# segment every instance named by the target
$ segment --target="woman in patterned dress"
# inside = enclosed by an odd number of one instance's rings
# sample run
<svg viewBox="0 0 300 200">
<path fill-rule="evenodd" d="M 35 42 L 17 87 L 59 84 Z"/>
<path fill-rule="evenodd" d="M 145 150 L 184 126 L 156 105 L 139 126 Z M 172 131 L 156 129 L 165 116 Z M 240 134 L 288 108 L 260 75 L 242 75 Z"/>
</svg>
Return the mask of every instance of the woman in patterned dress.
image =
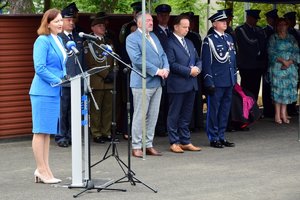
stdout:
<svg viewBox="0 0 300 200">
<path fill-rule="evenodd" d="M 295 39 L 292 35 L 288 34 L 288 25 L 284 18 L 279 18 L 277 22 L 276 33 L 271 36 L 269 40 L 268 46 L 269 64 L 269 75 L 271 86 L 271 97 L 275 105 L 275 122 L 279 124 L 285 123 L 289 123 L 287 116 L 286 106 L 291 103 L 297 101 L 297 94 L 298 68 L 297 64 L 298 64 L 300 60 L 299 55 L 299 48 Z"/>
</svg>

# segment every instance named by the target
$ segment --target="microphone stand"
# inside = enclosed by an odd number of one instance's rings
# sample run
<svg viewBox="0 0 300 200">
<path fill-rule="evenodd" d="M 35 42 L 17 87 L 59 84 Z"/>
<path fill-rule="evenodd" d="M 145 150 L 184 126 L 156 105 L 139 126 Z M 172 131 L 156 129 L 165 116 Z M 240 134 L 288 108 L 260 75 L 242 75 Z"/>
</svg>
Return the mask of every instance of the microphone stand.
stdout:
<svg viewBox="0 0 300 200">
<path fill-rule="evenodd" d="M 149 189 L 156 193 L 157 193 L 157 190 L 155 190 L 141 181 L 137 178 L 134 176 L 136 175 L 134 171 L 132 171 L 131 166 L 131 139 L 132 139 L 130 127 L 130 112 L 129 89 L 129 70 L 125 70 L 127 71 L 127 113 L 128 117 L 127 121 L 128 131 L 128 165 L 125 164 L 119 157 L 117 148 L 115 139 L 116 133 L 116 124 L 115 120 L 116 104 L 116 82 L 117 74 L 118 68 L 117 70 L 116 60 L 118 61 L 127 67 L 127 69 L 130 69 L 136 73 L 144 79 L 146 79 L 147 78 L 140 73 L 140 72 L 133 68 L 129 65 L 121 60 L 119 55 L 113 52 L 109 51 L 105 48 L 93 41 L 92 42 L 92 43 L 114 58 L 114 66 L 113 73 L 114 71 L 113 96 L 113 108 L 112 131 L 112 138 L 111 142 L 102 159 L 91 166 L 92 167 L 102 162 L 108 158 L 112 156 L 115 158 L 125 175 L 117 180 L 107 185 L 103 188 L 99 188 L 98 191 L 99 192 L 104 189 L 116 183 L 121 183 L 130 182 L 132 186 L 137 184 L 135 183 L 140 183 Z M 112 146 L 112 153 L 109 155 L 107 155 L 109 150 Z M 126 173 L 125 168 L 127 168 L 127 172 Z M 127 180 L 123 180 L 126 179 L 127 177 Z"/>
<path fill-rule="evenodd" d="M 85 159 L 87 159 L 87 163 L 84 164 L 85 170 L 84 169 L 85 174 L 85 178 L 84 179 L 85 183 L 84 186 L 75 186 L 77 187 L 70 186 L 67 188 L 84 188 L 84 190 L 78 193 L 73 195 L 74 198 L 89 190 L 95 189 L 100 190 L 98 189 L 105 190 L 112 190 L 121 191 L 125 192 L 127 190 L 120 189 L 108 188 L 101 186 L 96 186 L 94 182 L 91 177 L 91 160 L 90 135 L 88 129 L 88 117 L 89 119 L 88 114 L 89 106 L 88 99 L 86 95 L 89 94 L 91 97 L 94 103 L 96 109 L 99 110 L 98 104 L 96 102 L 89 84 L 89 82 L 86 78 L 90 76 L 90 74 L 84 72 L 80 63 L 78 57 L 74 51 L 72 50 L 73 51 L 71 55 L 70 56 L 74 53 L 75 58 L 75 62 L 77 62 L 81 72 L 81 76 L 84 80 L 84 95 L 82 98 L 82 113 L 84 116 L 84 122 L 86 123 L 83 123 L 84 129 L 84 145 Z M 70 80 L 66 80 L 67 83 Z M 103 68 L 104 69 L 108 67 Z"/>
</svg>

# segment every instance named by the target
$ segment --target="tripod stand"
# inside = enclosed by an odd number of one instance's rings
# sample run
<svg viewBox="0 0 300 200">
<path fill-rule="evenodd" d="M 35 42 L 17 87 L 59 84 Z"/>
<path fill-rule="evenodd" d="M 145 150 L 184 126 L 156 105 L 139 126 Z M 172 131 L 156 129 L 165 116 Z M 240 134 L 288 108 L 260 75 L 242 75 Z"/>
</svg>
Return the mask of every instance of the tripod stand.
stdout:
<svg viewBox="0 0 300 200">
<path fill-rule="evenodd" d="M 127 112 L 128 118 L 127 122 L 128 134 L 129 138 L 128 139 L 128 165 L 127 165 L 120 159 L 117 148 L 115 139 L 116 133 L 116 87 L 117 71 L 116 60 L 117 60 L 123 64 L 129 69 L 130 69 L 141 76 L 143 78 L 145 78 L 142 74 L 134 69 L 129 65 L 123 62 L 116 53 L 112 52 L 109 48 L 105 48 L 105 45 L 98 45 L 97 43 L 93 42 L 94 44 L 110 55 L 114 58 L 114 67 L 113 71 L 114 73 L 113 90 L 112 95 L 113 93 L 113 106 L 112 127 L 112 135 L 111 142 L 106 151 L 102 159 L 91 166 L 92 167 L 104 161 L 110 157 L 114 157 L 125 175 L 119 179 L 109 184 L 104 188 L 99 188 L 98 191 L 99 192 L 104 189 L 106 189 L 110 186 L 116 183 L 120 183 L 129 182 L 133 185 L 136 185 L 136 183 L 140 183 L 148 188 L 154 192 L 157 193 L 157 191 L 152 188 L 141 181 L 135 177 L 135 173 L 132 171 L 131 166 L 131 142 L 130 119 L 130 111 L 129 88 L 129 71 L 127 70 Z M 108 155 L 109 149 L 113 149 L 110 155 Z M 123 180 L 126 179 L 127 177 L 127 180 Z"/>
</svg>

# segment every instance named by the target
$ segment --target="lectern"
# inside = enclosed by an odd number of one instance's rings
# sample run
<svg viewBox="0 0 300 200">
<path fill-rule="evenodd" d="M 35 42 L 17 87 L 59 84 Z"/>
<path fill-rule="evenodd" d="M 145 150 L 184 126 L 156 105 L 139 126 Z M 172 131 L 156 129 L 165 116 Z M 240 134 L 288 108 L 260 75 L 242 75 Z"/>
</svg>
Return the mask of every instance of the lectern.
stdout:
<svg viewBox="0 0 300 200">
<path fill-rule="evenodd" d="M 73 188 L 78 187 L 80 188 L 85 187 L 86 181 L 90 178 L 89 169 L 89 146 L 88 119 L 88 99 L 87 95 L 90 91 L 92 98 L 93 98 L 89 84 L 89 77 L 94 74 L 99 72 L 109 67 L 110 66 L 103 66 L 99 67 L 96 67 L 80 74 L 70 78 L 57 85 L 61 85 L 70 84 L 71 90 L 71 130 L 72 152 L 72 184 L 68 187 Z M 84 93 L 82 96 L 81 81 L 84 81 Z M 85 137 L 82 141 L 82 134 Z M 83 176 L 83 170 L 84 172 L 84 179 Z M 94 106 L 97 108 L 99 106 Z"/>
</svg>

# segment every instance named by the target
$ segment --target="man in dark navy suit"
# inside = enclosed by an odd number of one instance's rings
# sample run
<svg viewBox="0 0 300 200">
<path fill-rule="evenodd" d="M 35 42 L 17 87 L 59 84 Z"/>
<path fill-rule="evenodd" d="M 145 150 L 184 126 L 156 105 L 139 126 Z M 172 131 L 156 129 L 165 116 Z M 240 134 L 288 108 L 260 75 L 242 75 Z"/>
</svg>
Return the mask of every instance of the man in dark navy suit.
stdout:
<svg viewBox="0 0 300 200">
<path fill-rule="evenodd" d="M 166 4 L 159 4 L 155 9 L 156 14 L 157 12 L 157 19 L 158 23 L 155 27 L 154 25 L 153 31 L 158 38 L 165 51 L 165 49 L 167 45 L 168 38 L 170 35 L 170 29 L 168 26 L 169 20 L 170 18 L 171 6 L 170 6 Z M 167 128 L 166 128 L 168 109 L 168 100 L 167 95 L 166 86 L 164 83 L 162 86 L 162 93 L 159 111 L 159 114 L 157 122 L 155 129 L 155 135 L 163 137 L 167 136 Z"/>
<path fill-rule="evenodd" d="M 68 147 L 71 143 L 71 97 L 70 86 L 63 86 L 62 89 L 61 101 L 60 122 L 60 133 L 55 136 L 55 140 L 59 147 Z M 78 57 L 80 64 L 82 64 L 83 58 L 83 43 L 82 39 L 74 29 L 76 14 L 76 12 L 79 10 L 71 4 L 62 10 L 61 14 L 63 18 L 63 32 L 58 35 L 63 39 L 64 46 L 68 41 L 73 41 L 76 43 L 76 47 L 80 53 Z M 71 77 L 75 76 L 81 72 L 78 62 L 76 62 L 74 54 L 70 54 L 68 58 L 66 64 L 67 75 Z M 84 65 L 81 66 L 84 68 Z"/>
<path fill-rule="evenodd" d="M 198 86 L 198 91 L 196 92 L 194 106 L 192 118 L 190 125 L 190 130 L 193 131 L 201 129 L 204 127 L 204 122 L 203 124 L 204 119 L 203 112 L 203 88 L 201 87 L 203 80 L 202 76 L 197 76 Z M 191 40 L 197 52 L 199 57 L 201 56 L 202 41 L 201 37 L 199 33 L 194 30 L 198 28 L 197 27 L 194 18 L 194 13 L 192 12 L 187 12 L 179 14 L 181 15 L 185 15 L 189 17 L 190 21 L 190 27 L 188 32 L 185 38 Z"/>
<path fill-rule="evenodd" d="M 263 83 L 262 97 L 263 105 L 264 109 L 263 110 L 264 117 L 266 117 L 273 118 L 275 114 L 274 107 L 271 97 L 271 94 L 270 83 L 268 79 L 268 75 L 267 73 L 268 69 L 268 65 L 267 44 L 268 41 L 270 36 L 275 33 L 275 25 L 277 19 L 278 19 L 277 9 L 272 10 L 265 13 L 267 24 L 262 30 L 264 34 L 266 42 L 266 44 L 264 50 L 264 59 L 266 60 L 265 64 L 266 64 L 264 72 Z"/>
<path fill-rule="evenodd" d="M 218 12 L 210 17 L 209 19 L 212 23 L 214 28 L 214 32 L 206 37 L 203 42 L 202 57 L 203 67 L 204 85 L 208 94 L 207 103 L 208 107 L 207 114 L 207 126 L 206 126 L 208 138 L 212 147 L 217 148 L 223 148 L 224 146 L 231 147 L 236 145 L 225 139 L 225 131 L 227 126 L 228 118 L 231 106 L 232 93 L 233 87 L 236 82 L 236 65 L 235 54 L 236 54 L 233 40 L 231 36 L 225 32 L 227 25 L 226 21 L 227 17 L 225 12 Z"/>
<path fill-rule="evenodd" d="M 166 49 L 166 52 L 170 66 L 170 73 L 167 82 L 167 90 L 169 102 L 169 110 L 167 120 L 167 127 L 170 145 L 170 150 L 175 153 L 183 153 L 184 150 L 191 151 L 200 151 L 202 148 L 194 146 L 191 142 L 189 127 L 193 111 L 193 107 L 195 96 L 195 92 L 198 90 L 197 77 L 200 73 L 202 68 L 200 60 L 192 42 L 184 37 L 188 33 L 190 24 L 189 17 L 185 15 L 180 15 L 174 19 L 174 32 L 170 36 L 168 40 L 168 45 Z"/>
</svg>

